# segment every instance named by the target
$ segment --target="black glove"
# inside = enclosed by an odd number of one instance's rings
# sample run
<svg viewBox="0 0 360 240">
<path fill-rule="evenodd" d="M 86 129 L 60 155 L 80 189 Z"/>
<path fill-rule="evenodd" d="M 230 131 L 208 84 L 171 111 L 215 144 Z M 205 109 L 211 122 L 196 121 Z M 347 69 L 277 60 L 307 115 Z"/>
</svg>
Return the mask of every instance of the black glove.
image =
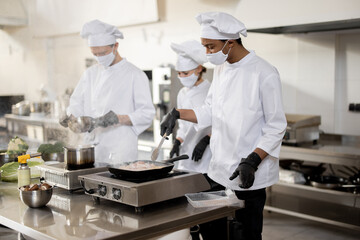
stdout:
<svg viewBox="0 0 360 240">
<path fill-rule="evenodd" d="M 109 126 L 114 125 L 118 123 L 119 123 L 119 121 L 118 116 L 112 111 L 110 111 L 104 115 L 100 117 L 95 119 L 95 126 L 93 127 L 103 127 L 105 128 Z"/>
<path fill-rule="evenodd" d="M 177 157 L 178 155 L 179 157 L 179 154 L 181 142 L 177 139 L 176 138 L 172 149 L 170 153 L 170 157 L 171 159 L 174 155 L 175 153 Z"/>
<path fill-rule="evenodd" d="M 168 136 L 172 133 L 174 126 L 175 128 L 176 120 L 180 118 L 180 114 L 174 107 L 171 111 L 166 114 L 161 122 L 160 126 L 161 128 L 161 136 L 162 136 L 166 133 L 167 133 L 167 137 Z"/>
<path fill-rule="evenodd" d="M 244 189 L 250 188 L 253 184 L 255 178 L 254 174 L 257 169 L 258 165 L 261 163 L 261 159 L 259 155 L 257 153 L 253 152 L 249 154 L 247 158 L 242 158 L 242 159 L 239 165 L 229 179 L 232 180 L 239 176 L 240 180 L 240 184 L 239 185 L 240 188 L 246 188 Z"/>
<path fill-rule="evenodd" d="M 200 160 L 202 158 L 203 154 L 208 146 L 210 141 L 210 137 L 207 135 L 201 139 L 195 147 L 192 154 L 192 160 L 196 161 L 196 162 Z"/>
</svg>

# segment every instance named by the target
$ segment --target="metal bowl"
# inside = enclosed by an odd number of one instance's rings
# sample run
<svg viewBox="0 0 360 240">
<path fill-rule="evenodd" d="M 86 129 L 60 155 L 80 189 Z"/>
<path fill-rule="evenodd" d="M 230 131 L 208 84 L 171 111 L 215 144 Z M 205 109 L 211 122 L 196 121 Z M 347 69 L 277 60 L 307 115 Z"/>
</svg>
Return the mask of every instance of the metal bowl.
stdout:
<svg viewBox="0 0 360 240">
<path fill-rule="evenodd" d="M 68 125 L 69 129 L 76 133 L 80 133 L 89 131 L 91 128 L 93 124 L 93 118 L 85 116 L 81 116 L 81 117 L 74 118 L 70 118 Z"/>
<path fill-rule="evenodd" d="M 52 196 L 53 191 L 53 187 L 50 188 L 46 190 L 41 190 L 27 191 L 23 191 L 19 189 L 20 195 L 20 199 L 21 199 L 23 203 L 32 208 L 37 208 L 45 206 L 50 200 Z"/>
<path fill-rule="evenodd" d="M 43 153 L 41 156 L 44 161 L 53 161 L 64 162 L 64 154 L 63 152 L 60 152 L 56 153 Z"/>
</svg>

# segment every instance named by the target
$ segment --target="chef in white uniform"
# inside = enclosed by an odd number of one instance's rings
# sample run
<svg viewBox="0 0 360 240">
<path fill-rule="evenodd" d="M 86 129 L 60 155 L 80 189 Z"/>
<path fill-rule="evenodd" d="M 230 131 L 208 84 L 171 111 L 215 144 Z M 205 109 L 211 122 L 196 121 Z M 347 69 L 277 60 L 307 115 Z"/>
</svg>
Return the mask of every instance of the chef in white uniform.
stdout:
<svg viewBox="0 0 360 240">
<path fill-rule="evenodd" d="M 207 60 L 204 48 L 198 41 L 190 40 L 180 44 L 172 43 L 170 48 L 178 54 L 175 70 L 178 72 L 178 78 L 184 87 L 179 92 L 177 98 L 177 108 L 184 109 L 192 109 L 203 105 L 211 83 L 207 80 L 202 78 L 203 73 L 207 70 L 201 65 L 208 61 Z M 211 158 L 211 152 L 208 146 L 210 140 L 211 126 L 198 131 L 195 128 L 195 124 L 187 121 L 179 120 L 178 122 L 179 126 L 174 144 L 170 154 L 171 159 L 174 155 L 185 154 L 191 157 L 192 160 L 182 161 L 178 161 L 176 167 L 181 170 L 194 171 L 202 173 L 207 173 L 208 166 Z"/>
<path fill-rule="evenodd" d="M 93 117 L 95 124 L 88 135 L 92 142 L 97 144 L 95 150 L 95 158 L 97 163 L 109 163 L 109 158 L 110 154 L 116 155 L 116 159 L 110 159 L 117 161 L 112 163 L 123 161 L 133 161 L 137 159 L 138 135 L 148 128 L 152 122 L 155 112 L 151 97 L 149 85 L 149 81 L 144 72 L 128 61 L 120 56 L 118 52 L 118 45 L 117 38 L 123 39 L 123 35 L 116 27 L 97 20 L 93 20 L 85 24 L 80 33 L 82 37 L 87 39 L 92 53 L 99 63 L 85 70 L 70 99 L 70 104 L 67 110 L 67 115 L 71 116 L 64 119 L 60 122 L 63 126 L 67 126 L 69 119 L 74 117 L 85 116 Z"/>
<path fill-rule="evenodd" d="M 193 110 L 174 109 L 165 116 L 161 124 L 161 133 L 170 132 L 177 118 L 197 123 L 198 129 L 212 125 L 212 134 L 210 142 L 212 156 L 207 175 L 216 182 L 235 191 L 238 198 L 245 201 L 245 208 L 237 213 L 237 219 L 242 223 L 245 239 L 261 239 L 263 212 L 266 196 L 265 188 L 270 186 L 278 181 L 279 169 L 279 156 L 282 139 L 287 125 L 282 105 L 281 83 L 278 71 L 266 61 L 256 55 L 254 51 L 248 51 L 242 44 L 240 34 L 246 37 L 246 28 L 243 23 L 229 14 L 217 12 L 208 12 L 197 15 L 196 20 L 201 24 L 201 42 L 205 47 L 209 62 L 217 65 L 214 72 L 214 78 L 204 105 Z"/>
</svg>

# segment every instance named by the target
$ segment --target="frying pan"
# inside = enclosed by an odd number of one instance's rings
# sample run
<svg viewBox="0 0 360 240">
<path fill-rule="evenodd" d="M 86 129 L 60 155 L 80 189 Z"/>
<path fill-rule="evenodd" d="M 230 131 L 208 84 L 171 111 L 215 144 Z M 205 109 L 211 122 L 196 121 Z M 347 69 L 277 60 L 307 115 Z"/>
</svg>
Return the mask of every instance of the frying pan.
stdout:
<svg viewBox="0 0 360 240">
<path fill-rule="evenodd" d="M 343 185 L 348 183 L 347 179 L 341 177 L 333 176 L 315 176 L 310 179 L 310 182 L 313 187 L 327 189 L 333 189 L 341 187 Z"/>
<path fill-rule="evenodd" d="M 109 172 L 113 174 L 118 178 L 123 179 L 138 179 L 151 178 L 155 178 L 159 176 L 165 175 L 172 170 L 174 166 L 174 162 L 180 160 L 187 159 L 190 157 L 187 155 L 182 155 L 177 157 L 162 161 L 139 160 L 137 161 L 132 162 L 128 162 L 117 165 L 113 165 L 109 167 L 108 168 Z M 120 167 L 123 167 L 136 162 L 143 162 L 156 165 L 157 166 L 161 168 L 152 169 L 140 170 L 120 169 Z"/>
</svg>

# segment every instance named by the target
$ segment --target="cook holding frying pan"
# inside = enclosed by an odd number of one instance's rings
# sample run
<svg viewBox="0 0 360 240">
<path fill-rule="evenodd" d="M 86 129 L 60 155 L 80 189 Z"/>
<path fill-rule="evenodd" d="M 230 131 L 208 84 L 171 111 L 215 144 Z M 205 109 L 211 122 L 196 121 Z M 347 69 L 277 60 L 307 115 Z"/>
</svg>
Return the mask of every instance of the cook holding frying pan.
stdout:
<svg viewBox="0 0 360 240">
<path fill-rule="evenodd" d="M 279 74 L 275 67 L 256 55 L 254 51 L 249 51 L 245 49 L 240 38 L 240 34 L 246 37 L 246 29 L 243 23 L 229 14 L 218 12 L 208 12 L 197 15 L 196 20 L 201 24 L 201 43 L 206 49 L 207 57 L 210 62 L 217 65 L 214 71 L 214 77 L 204 105 L 193 110 L 185 109 L 174 109 L 166 115 L 161 123 L 161 136 L 165 133 L 171 133 L 177 119 L 185 120 L 196 123 L 198 128 L 212 126 L 212 132 L 210 144 L 212 155 L 207 175 L 216 182 L 235 191 L 236 196 L 244 201 L 246 207 L 236 212 L 236 218 L 242 224 L 244 237 L 239 236 L 235 239 L 257 240 L 262 238 L 263 210 L 266 198 L 265 188 L 275 184 L 279 177 L 279 154 L 282 140 L 287 124 L 282 104 L 281 84 Z"/>
<path fill-rule="evenodd" d="M 60 124 L 67 128 L 70 121 L 75 117 L 87 116 L 93 118 L 92 125 L 89 131 L 92 137 L 92 141 L 99 144 L 95 147 L 95 158 L 97 163 L 108 163 L 110 153 L 117 153 L 115 160 L 120 162 L 133 161 L 137 159 L 138 136 L 151 125 L 155 112 L 150 93 L 149 81 L 144 72 L 119 55 L 117 38 L 123 39 L 123 35 L 115 26 L 96 20 L 85 23 L 82 29 L 80 35 L 87 40 L 91 51 L 98 63 L 85 71 L 74 91 L 71 97 L 66 117 L 60 120 Z"/>
</svg>

